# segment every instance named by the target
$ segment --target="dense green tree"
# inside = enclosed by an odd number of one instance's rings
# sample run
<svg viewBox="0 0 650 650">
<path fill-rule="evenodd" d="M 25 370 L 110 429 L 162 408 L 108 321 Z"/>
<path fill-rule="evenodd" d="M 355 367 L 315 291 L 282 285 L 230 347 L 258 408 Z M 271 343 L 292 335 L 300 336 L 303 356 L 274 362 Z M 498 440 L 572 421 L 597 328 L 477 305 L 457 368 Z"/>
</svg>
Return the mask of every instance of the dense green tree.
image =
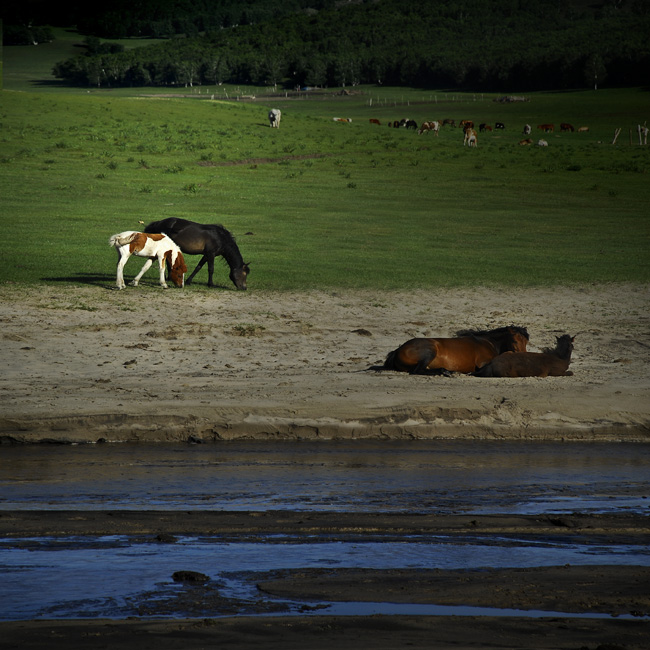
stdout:
<svg viewBox="0 0 650 650">
<path fill-rule="evenodd" d="M 142 0 L 132 6 L 124 0 L 115 0 L 110 10 L 86 21 L 89 35 L 181 31 L 187 36 L 206 29 L 204 34 L 190 38 L 174 38 L 161 45 L 140 48 L 129 53 L 111 52 L 106 43 L 87 40 L 88 53 L 100 59 L 101 77 L 97 66 L 76 61 L 57 63 L 55 74 L 69 83 L 94 85 L 98 83 L 131 84 L 146 70 L 151 84 L 250 83 L 261 85 L 354 85 L 360 83 L 401 84 L 503 91 L 592 87 L 596 78 L 611 85 L 624 84 L 644 85 L 650 83 L 650 52 L 647 36 L 650 31 L 650 12 L 633 12 L 633 1 L 616 5 L 608 1 L 596 7 L 543 0 L 530 4 L 519 0 L 387 0 L 340 5 L 330 1 L 291 0 L 281 7 L 269 0 L 161 0 Z"/>
</svg>

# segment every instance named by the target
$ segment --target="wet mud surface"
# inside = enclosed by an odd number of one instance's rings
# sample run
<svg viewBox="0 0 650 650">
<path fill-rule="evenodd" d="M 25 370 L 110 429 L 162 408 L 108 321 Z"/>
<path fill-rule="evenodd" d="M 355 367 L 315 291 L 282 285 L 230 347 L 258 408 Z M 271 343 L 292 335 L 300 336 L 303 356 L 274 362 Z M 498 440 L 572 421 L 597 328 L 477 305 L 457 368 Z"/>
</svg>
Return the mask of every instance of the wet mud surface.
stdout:
<svg viewBox="0 0 650 650">
<path fill-rule="evenodd" d="M 146 585 L 143 567 L 154 562 L 160 553 L 171 553 L 165 579 L 128 596 L 108 619 L 98 599 L 54 607 L 28 622 L 10 621 L 0 623 L 0 631 L 11 647 L 164 647 L 182 648 L 231 647 L 324 648 L 457 647 L 586 648 L 646 648 L 650 625 L 650 560 L 648 545 L 650 522 L 645 515 L 403 515 L 387 513 L 209 512 L 114 511 L 3 511 L 0 520 L 0 533 L 5 550 L 54 553 L 90 545 L 105 559 L 113 548 L 141 556 L 141 564 L 106 567 L 105 590 L 111 585 L 110 572 L 133 571 L 136 583 Z M 297 568 L 263 571 L 222 564 L 216 546 L 260 546 L 262 554 L 296 556 Z M 408 541 L 415 538 L 419 546 L 415 568 L 348 568 L 342 550 L 346 545 L 360 548 L 361 564 L 372 565 L 373 545 L 390 546 L 389 557 L 408 556 Z M 587 564 L 509 567 L 523 546 L 534 562 L 536 548 L 585 548 Z M 302 546 L 312 547 L 318 539 L 335 545 L 343 566 L 305 568 Z M 444 550 L 434 543 L 441 540 L 453 547 L 465 547 L 473 569 L 427 569 Z M 186 538 L 198 535 L 216 550 L 194 556 L 183 553 Z M 69 616 L 65 607 L 78 606 L 86 620 L 38 620 Z M 79 572 L 82 592 L 89 590 L 83 581 L 101 582 L 101 573 Z M 504 567 L 494 568 L 491 551 L 505 552 Z M 317 564 L 328 563 L 322 548 L 316 550 Z M 606 557 L 616 564 L 593 564 Z M 391 604 L 391 609 L 376 607 L 375 603 Z M 265 566 L 259 558 L 250 565 Z M 430 604 L 439 609 L 419 609 Z"/>
<path fill-rule="evenodd" d="M 650 540 L 648 445 L 382 441 L 358 443 L 221 443 L 213 445 L 169 445 L 13 446 L 0 448 L 0 558 L 1 646 L 9 648 L 284 648 L 418 648 L 646 649 L 650 635 Z"/>
</svg>

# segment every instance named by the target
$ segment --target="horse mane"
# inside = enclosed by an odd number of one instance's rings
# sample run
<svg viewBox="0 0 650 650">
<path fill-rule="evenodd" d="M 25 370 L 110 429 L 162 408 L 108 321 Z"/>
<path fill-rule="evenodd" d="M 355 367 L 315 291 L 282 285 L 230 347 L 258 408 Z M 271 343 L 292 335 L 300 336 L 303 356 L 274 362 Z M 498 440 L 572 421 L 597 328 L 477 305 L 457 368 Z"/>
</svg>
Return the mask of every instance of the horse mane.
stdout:
<svg viewBox="0 0 650 650">
<path fill-rule="evenodd" d="M 200 226 L 209 231 L 214 231 L 219 239 L 220 247 L 220 254 L 229 265 L 234 268 L 239 268 L 244 265 L 243 258 L 235 239 L 231 232 L 222 225 L 218 224 L 204 224 Z"/>
<path fill-rule="evenodd" d="M 230 231 L 226 229 L 223 225 L 219 224 L 203 224 L 202 226 L 210 230 L 214 230 L 218 232 L 219 236 L 222 237 L 230 242 L 235 243 L 235 238 Z"/>
<path fill-rule="evenodd" d="M 528 340 L 530 339 L 527 329 L 523 327 L 511 325 L 512 326 L 505 326 L 490 330 L 460 330 L 456 332 L 456 336 L 461 337 L 470 336 L 468 337 L 482 338 L 497 337 L 503 335 L 510 334 L 513 330 L 523 336 Z"/>
</svg>

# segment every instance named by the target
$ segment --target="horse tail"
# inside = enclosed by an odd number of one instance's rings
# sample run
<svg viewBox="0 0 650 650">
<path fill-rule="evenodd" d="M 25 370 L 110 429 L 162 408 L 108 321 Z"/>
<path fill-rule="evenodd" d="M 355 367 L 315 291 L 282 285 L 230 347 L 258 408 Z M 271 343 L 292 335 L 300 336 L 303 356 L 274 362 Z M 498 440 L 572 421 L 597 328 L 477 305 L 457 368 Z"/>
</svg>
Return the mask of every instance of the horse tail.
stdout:
<svg viewBox="0 0 650 650">
<path fill-rule="evenodd" d="M 384 362 L 383 368 L 387 370 L 399 370 L 396 366 L 396 360 L 398 349 L 392 350 L 394 351 L 389 352 Z"/>
<path fill-rule="evenodd" d="M 135 232 L 122 232 L 114 235 L 110 237 L 109 242 L 109 246 L 114 247 L 122 246 L 126 244 L 131 243 L 135 237 L 141 233 Z"/>
</svg>

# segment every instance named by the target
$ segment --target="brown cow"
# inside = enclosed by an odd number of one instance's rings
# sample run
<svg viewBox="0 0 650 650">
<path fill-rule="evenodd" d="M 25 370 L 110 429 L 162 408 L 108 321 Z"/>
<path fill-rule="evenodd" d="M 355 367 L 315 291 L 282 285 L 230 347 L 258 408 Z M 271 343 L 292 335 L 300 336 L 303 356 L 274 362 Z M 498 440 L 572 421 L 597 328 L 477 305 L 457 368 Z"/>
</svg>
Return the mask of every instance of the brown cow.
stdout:
<svg viewBox="0 0 650 650">
<path fill-rule="evenodd" d="M 554 124 L 550 123 L 548 124 L 541 124 L 537 126 L 537 130 L 538 129 L 542 130 L 547 133 L 555 131 L 554 130 Z"/>
<path fill-rule="evenodd" d="M 560 128 L 561 132 L 570 131 L 570 132 L 574 132 L 574 126 L 569 123 L 561 123 Z"/>
<path fill-rule="evenodd" d="M 379 120 L 374 118 L 370 118 L 369 121 L 370 124 L 374 124 L 379 125 L 381 124 Z"/>
<path fill-rule="evenodd" d="M 526 138 L 528 139 L 523 139 L 519 141 L 519 145 L 525 146 L 527 145 L 531 145 L 533 144 L 533 140 L 530 138 Z"/>
</svg>

